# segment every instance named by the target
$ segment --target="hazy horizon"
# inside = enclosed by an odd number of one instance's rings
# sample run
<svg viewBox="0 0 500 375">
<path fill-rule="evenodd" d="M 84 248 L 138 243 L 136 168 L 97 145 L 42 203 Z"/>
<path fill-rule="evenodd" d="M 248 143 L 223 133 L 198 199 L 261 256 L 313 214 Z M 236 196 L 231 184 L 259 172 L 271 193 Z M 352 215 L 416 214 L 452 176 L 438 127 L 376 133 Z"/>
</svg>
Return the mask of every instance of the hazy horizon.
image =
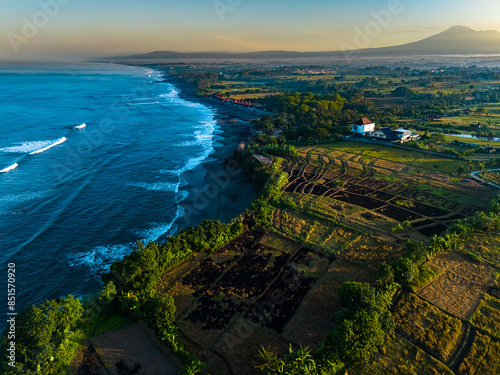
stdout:
<svg viewBox="0 0 500 375">
<path fill-rule="evenodd" d="M 94 0 L 3 0 L 0 16 L 0 61 L 65 61 L 157 51 L 198 52 L 202 51 L 249 52 L 275 50 L 304 51 L 337 51 L 346 47 L 371 48 L 399 45 L 420 40 L 443 31 L 455 25 L 462 25 L 477 30 L 500 30 L 500 4 L 491 0 L 444 0 L 437 4 L 429 0 L 416 1 L 406 0 L 354 0 L 350 2 L 315 0 L 307 3 L 294 0 L 192 0 L 188 1 L 154 0 L 143 2 L 132 0 L 109 0 L 105 2 Z M 361 44 L 356 38 L 360 31 L 370 34 Z"/>
</svg>

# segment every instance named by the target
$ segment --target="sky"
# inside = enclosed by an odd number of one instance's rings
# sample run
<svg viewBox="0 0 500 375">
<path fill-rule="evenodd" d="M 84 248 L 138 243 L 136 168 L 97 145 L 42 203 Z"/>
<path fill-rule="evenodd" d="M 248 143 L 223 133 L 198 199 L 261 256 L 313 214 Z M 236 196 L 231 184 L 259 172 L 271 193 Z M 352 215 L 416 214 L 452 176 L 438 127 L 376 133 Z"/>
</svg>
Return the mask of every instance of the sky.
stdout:
<svg viewBox="0 0 500 375">
<path fill-rule="evenodd" d="M 222 51 L 241 52 L 275 50 L 310 51 L 336 51 L 345 47 L 368 48 L 397 45 L 420 40 L 456 25 L 466 26 L 477 30 L 500 30 L 500 0 L 370 0 L 179 0 L 0 0 L 0 60 L 20 61 L 27 60 L 72 60 L 165 50 L 182 52 L 193 51 Z M 369 38 L 358 38 L 359 33 L 369 33 Z"/>
</svg>

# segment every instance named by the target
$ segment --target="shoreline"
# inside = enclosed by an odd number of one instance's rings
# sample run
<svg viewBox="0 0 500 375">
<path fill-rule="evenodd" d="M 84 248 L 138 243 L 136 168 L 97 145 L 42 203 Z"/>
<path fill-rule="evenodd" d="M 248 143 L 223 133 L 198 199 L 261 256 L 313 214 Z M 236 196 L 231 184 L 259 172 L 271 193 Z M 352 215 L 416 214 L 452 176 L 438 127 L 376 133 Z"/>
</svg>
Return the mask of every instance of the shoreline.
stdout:
<svg viewBox="0 0 500 375">
<path fill-rule="evenodd" d="M 185 175 L 187 185 L 182 188 L 190 194 L 179 204 L 184 213 L 173 222 L 177 227 L 175 232 L 169 234 L 175 236 L 183 229 L 198 225 L 204 220 L 219 220 L 223 222 L 228 222 L 241 214 L 249 207 L 256 197 L 256 192 L 247 175 L 237 166 L 230 164 L 226 164 L 226 159 L 231 156 L 241 141 L 248 143 L 252 136 L 250 121 L 257 118 L 256 114 L 236 107 L 230 107 L 207 98 L 203 98 L 196 95 L 196 89 L 191 85 L 176 77 L 165 74 L 165 81 L 173 85 L 179 92 L 179 98 L 204 105 L 214 110 L 214 119 L 217 125 L 213 135 L 213 152 L 199 165 Z"/>
</svg>

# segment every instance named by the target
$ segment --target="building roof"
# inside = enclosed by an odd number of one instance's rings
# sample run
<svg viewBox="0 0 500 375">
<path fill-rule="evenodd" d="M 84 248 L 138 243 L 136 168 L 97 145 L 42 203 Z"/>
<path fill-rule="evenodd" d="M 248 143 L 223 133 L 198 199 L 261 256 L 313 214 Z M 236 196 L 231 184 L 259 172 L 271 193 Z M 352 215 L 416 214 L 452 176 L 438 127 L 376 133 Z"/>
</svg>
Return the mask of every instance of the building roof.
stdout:
<svg viewBox="0 0 500 375">
<path fill-rule="evenodd" d="M 260 162 L 266 164 L 270 164 L 274 161 L 271 158 L 265 157 L 261 155 L 255 154 L 252 156 Z"/>
<path fill-rule="evenodd" d="M 397 133 L 406 133 L 411 132 L 411 130 L 403 129 L 401 128 L 394 131 Z"/>
<path fill-rule="evenodd" d="M 396 135 L 394 131 L 391 128 L 387 127 L 383 127 L 385 128 L 380 128 L 378 131 L 382 132 L 386 137 L 387 140 L 392 141 L 398 141 L 399 139 Z"/>
<path fill-rule="evenodd" d="M 363 118 L 359 120 L 354 124 L 357 125 L 368 125 L 373 123 L 369 120 L 370 119 L 365 118 Z"/>
</svg>

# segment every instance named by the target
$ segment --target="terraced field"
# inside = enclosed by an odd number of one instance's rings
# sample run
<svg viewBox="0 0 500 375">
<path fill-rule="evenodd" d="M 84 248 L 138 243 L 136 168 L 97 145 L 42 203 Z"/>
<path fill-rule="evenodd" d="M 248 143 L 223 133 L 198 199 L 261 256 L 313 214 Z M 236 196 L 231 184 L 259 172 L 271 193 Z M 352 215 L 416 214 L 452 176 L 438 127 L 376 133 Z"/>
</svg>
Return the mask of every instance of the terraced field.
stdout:
<svg viewBox="0 0 500 375">
<path fill-rule="evenodd" d="M 404 239 L 427 241 L 431 235 L 442 233 L 452 223 L 486 208 L 495 191 L 489 187 L 461 180 L 450 174 L 457 161 L 389 147 L 342 142 L 334 145 L 301 149 L 298 156 L 286 160 L 281 166 L 290 176 L 281 201 L 273 210 L 271 228 L 245 233 L 211 254 L 202 253 L 171 271 L 165 281 L 162 289 L 173 296 L 177 307 L 176 319 L 180 334 L 189 350 L 206 363 L 211 374 L 258 374 L 258 350 L 262 347 L 270 348 L 279 355 L 287 353 L 290 346 L 306 346 L 314 350 L 334 327 L 336 314 L 341 308 L 337 291 L 347 281 L 375 283 L 382 262 L 392 263 L 405 254 Z M 437 276 L 420 284 L 413 284 L 414 292 L 403 291 L 394 302 L 393 312 L 397 331 L 372 362 L 351 370 L 356 374 L 490 374 L 483 369 L 497 369 L 494 361 L 486 366 L 483 359 L 498 354 L 495 328 L 499 316 L 490 312 L 499 306 L 492 302 L 499 289 L 494 283 L 495 264 L 480 262 L 457 252 L 439 254 L 423 264 Z M 401 232 L 393 231 L 395 226 L 406 221 L 411 222 L 411 228 Z"/>
<path fill-rule="evenodd" d="M 342 142 L 329 146 L 320 146 L 299 150 L 299 155 L 286 161 L 283 168 L 290 176 L 283 196 L 290 206 L 277 209 L 273 218 L 273 226 L 289 237 L 331 253 L 348 264 L 364 267 L 375 274 L 382 261 L 390 262 L 402 255 L 401 242 L 408 238 L 424 241 L 435 234 L 441 234 L 456 221 L 487 209 L 495 190 L 471 181 L 459 179 L 452 171 L 458 165 L 456 160 L 387 147 L 351 142 Z M 395 302 L 393 311 L 397 327 L 396 334 L 372 362 L 355 370 L 355 374 L 497 374 L 500 362 L 494 358 L 500 351 L 498 327 L 500 314 L 500 289 L 493 281 L 498 261 L 497 237 L 487 233 L 473 233 L 459 245 L 456 252 L 439 254 L 424 265 L 435 271 L 436 278 L 418 287 L 415 293 L 403 292 Z M 411 228 L 401 233 L 394 233 L 393 226 L 406 221 L 411 222 Z M 475 259 L 466 253 L 476 254 L 482 258 Z M 337 259 L 337 270 L 343 270 Z"/>
<path fill-rule="evenodd" d="M 394 224 L 409 221 L 414 229 L 410 235 L 418 240 L 444 232 L 451 223 L 470 215 L 477 211 L 485 209 L 494 192 L 494 190 L 470 181 L 461 180 L 449 174 L 454 167 L 458 167 L 458 161 L 426 154 L 383 146 L 352 142 L 340 142 L 329 147 L 325 146 L 302 149 L 299 156 L 286 161 L 284 168 L 289 174 L 289 183 L 284 190 L 290 194 L 305 194 L 326 198 L 337 205 L 358 208 L 366 214 L 352 215 L 352 223 L 364 223 L 369 231 L 371 219 L 382 218 Z"/>
</svg>

